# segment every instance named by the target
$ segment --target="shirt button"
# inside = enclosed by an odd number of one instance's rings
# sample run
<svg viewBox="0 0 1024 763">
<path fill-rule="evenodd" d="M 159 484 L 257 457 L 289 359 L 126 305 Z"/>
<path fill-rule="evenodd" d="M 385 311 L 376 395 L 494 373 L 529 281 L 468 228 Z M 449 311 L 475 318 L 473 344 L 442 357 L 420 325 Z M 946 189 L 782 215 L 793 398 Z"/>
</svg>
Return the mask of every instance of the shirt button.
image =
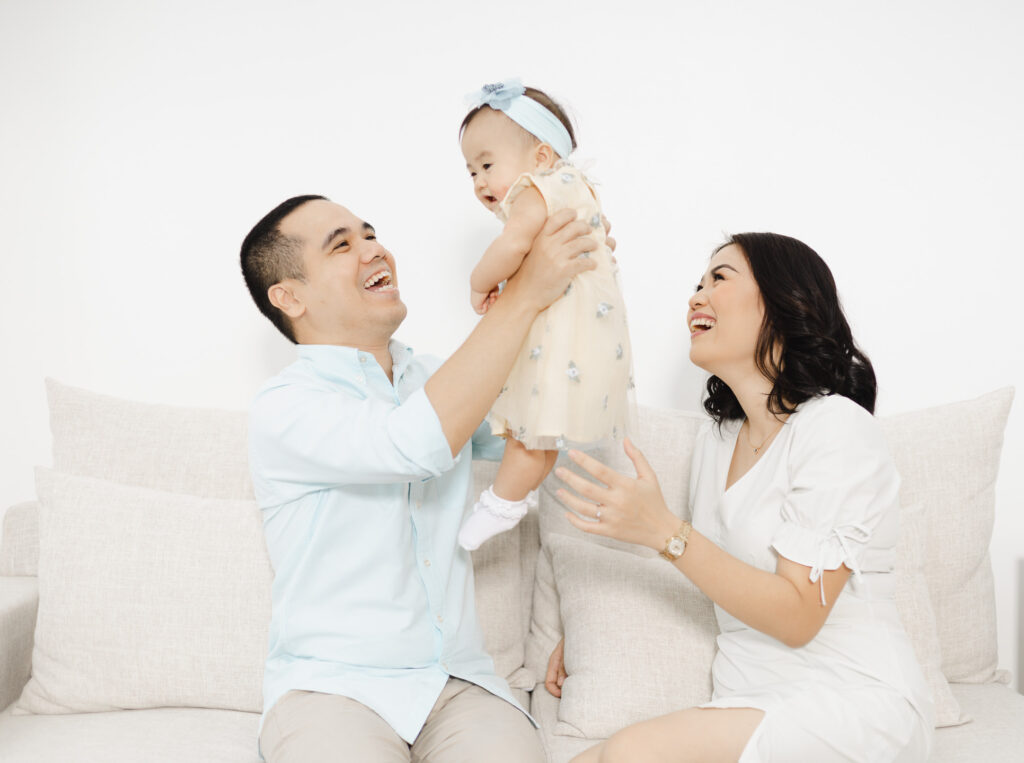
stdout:
<svg viewBox="0 0 1024 763">
<path fill-rule="evenodd" d="M 360 355 L 359 358 L 360 363 L 366 363 L 366 356 L 364 355 Z"/>
<path fill-rule="evenodd" d="M 431 563 L 429 559 L 425 559 L 427 560 L 424 560 L 424 566 L 429 567 L 431 566 Z"/>
</svg>

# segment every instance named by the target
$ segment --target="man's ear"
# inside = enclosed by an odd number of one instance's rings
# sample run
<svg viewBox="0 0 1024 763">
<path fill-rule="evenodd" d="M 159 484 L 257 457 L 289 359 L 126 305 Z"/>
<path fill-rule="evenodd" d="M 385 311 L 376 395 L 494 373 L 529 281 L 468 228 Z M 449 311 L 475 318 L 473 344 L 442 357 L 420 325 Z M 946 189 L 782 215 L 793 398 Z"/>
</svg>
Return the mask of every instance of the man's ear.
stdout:
<svg viewBox="0 0 1024 763">
<path fill-rule="evenodd" d="M 287 279 L 271 286 L 268 290 L 268 296 L 270 303 L 279 309 L 292 320 L 299 318 L 305 313 L 306 307 L 301 298 L 296 295 L 294 287 L 294 281 Z"/>
<path fill-rule="evenodd" d="M 545 168 L 549 168 L 554 165 L 558 158 L 552 147 L 548 143 L 541 142 L 535 146 L 535 160 L 538 167 Z"/>
</svg>

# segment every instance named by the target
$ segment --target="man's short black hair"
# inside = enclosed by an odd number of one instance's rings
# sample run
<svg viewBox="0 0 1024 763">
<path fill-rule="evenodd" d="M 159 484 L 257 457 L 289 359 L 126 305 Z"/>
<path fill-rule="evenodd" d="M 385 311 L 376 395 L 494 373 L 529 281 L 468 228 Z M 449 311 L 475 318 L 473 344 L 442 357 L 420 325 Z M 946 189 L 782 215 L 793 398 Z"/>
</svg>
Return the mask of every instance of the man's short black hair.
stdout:
<svg viewBox="0 0 1024 763">
<path fill-rule="evenodd" d="M 240 257 L 242 273 L 250 293 L 259 310 L 293 343 L 297 343 L 291 323 L 287 316 L 270 302 L 268 292 L 270 287 L 287 278 L 305 281 L 302 257 L 302 242 L 295 238 L 283 235 L 280 231 L 280 222 L 297 208 L 312 200 L 329 200 L 320 195 L 303 195 L 293 197 L 281 203 L 259 221 L 246 236 L 242 244 Z"/>
</svg>

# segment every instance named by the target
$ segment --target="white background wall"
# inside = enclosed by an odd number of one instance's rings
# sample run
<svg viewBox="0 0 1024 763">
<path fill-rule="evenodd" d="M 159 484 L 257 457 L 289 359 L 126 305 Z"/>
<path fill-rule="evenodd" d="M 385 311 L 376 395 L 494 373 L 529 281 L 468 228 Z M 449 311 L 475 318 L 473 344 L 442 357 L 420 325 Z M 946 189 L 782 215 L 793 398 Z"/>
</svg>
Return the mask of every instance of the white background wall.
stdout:
<svg viewBox="0 0 1024 763">
<path fill-rule="evenodd" d="M 248 228 L 276 203 L 296 193 L 325 193 L 375 224 L 381 239 L 396 255 L 409 317 L 399 336 L 421 351 L 449 354 L 475 323 L 467 298 L 468 269 L 498 228 L 473 198 L 456 139 L 466 91 L 515 74 L 564 101 L 578 121 L 579 160 L 599 182 L 613 224 L 631 318 L 639 399 L 643 404 L 698 409 L 702 377 L 687 361 L 684 301 L 723 233 L 767 229 L 796 236 L 813 246 L 832 266 L 856 335 L 874 362 L 881 384 L 878 410 L 882 415 L 976 396 L 1000 386 L 1024 383 L 1021 214 L 1024 209 L 1024 5 L 1018 2 L 612 2 L 340 2 L 224 0 L 166 3 L 125 0 L 1 0 L 0 5 L 0 422 L 0 507 L 33 497 L 32 465 L 50 463 L 43 377 L 145 401 L 244 408 L 263 379 L 288 362 L 293 351 L 252 306 L 237 269 L 237 248 Z M 997 586 L 1001 662 L 1016 667 L 1016 560 L 1024 555 L 1024 404 L 1019 400 L 1007 428 L 992 550 Z"/>
</svg>

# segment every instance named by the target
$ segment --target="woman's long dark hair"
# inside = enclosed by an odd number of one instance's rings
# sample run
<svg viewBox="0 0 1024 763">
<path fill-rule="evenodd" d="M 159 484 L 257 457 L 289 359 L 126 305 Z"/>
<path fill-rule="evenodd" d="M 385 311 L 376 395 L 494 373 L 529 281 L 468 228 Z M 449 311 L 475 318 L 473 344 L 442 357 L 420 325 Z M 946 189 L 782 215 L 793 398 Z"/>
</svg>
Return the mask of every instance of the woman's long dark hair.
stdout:
<svg viewBox="0 0 1024 763">
<path fill-rule="evenodd" d="M 873 414 L 877 391 L 875 374 L 869 359 L 856 345 L 841 306 L 831 271 L 815 251 L 794 238 L 772 233 L 745 233 L 733 235 L 714 252 L 734 244 L 741 248 L 749 263 L 764 305 L 764 317 L 755 351 L 755 365 L 773 384 L 768 401 L 769 411 L 782 414 L 793 413 L 798 405 L 816 396 L 834 394 L 846 396 Z M 718 422 L 742 419 L 745 414 L 732 390 L 716 375 L 708 378 L 704 408 Z"/>
</svg>

